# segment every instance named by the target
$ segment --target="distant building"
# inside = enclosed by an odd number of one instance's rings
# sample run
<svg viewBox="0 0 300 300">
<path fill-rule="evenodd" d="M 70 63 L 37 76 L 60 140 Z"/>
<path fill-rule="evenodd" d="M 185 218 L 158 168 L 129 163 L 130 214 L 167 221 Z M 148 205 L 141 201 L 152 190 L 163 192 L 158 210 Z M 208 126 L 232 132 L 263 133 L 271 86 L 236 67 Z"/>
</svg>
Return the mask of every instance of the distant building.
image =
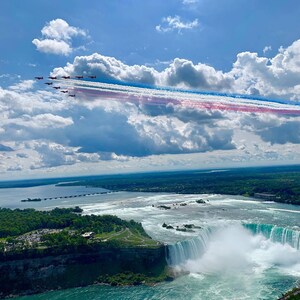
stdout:
<svg viewBox="0 0 300 300">
<path fill-rule="evenodd" d="M 83 237 L 88 239 L 93 237 L 94 236 L 94 232 L 86 232 L 82 234 L 82 238 Z"/>
</svg>

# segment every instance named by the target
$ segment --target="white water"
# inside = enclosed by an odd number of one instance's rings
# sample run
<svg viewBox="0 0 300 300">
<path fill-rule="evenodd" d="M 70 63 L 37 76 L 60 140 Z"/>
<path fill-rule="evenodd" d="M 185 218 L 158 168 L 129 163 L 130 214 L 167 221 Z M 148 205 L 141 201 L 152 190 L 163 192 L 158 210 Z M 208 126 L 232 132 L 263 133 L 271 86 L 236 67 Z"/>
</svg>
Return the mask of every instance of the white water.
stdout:
<svg viewBox="0 0 300 300">
<path fill-rule="evenodd" d="M 242 274 L 250 276 L 257 276 L 272 268 L 276 268 L 280 272 L 296 276 L 300 276 L 300 252 L 287 243 L 275 242 L 270 238 L 267 238 L 261 234 L 255 234 L 241 225 L 237 224 L 210 230 L 205 230 L 197 237 L 190 240 L 183 241 L 169 246 L 168 263 L 178 271 L 182 271 L 210 275 L 240 276 Z M 284 237 L 286 232 L 282 231 Z"/>
</svg>

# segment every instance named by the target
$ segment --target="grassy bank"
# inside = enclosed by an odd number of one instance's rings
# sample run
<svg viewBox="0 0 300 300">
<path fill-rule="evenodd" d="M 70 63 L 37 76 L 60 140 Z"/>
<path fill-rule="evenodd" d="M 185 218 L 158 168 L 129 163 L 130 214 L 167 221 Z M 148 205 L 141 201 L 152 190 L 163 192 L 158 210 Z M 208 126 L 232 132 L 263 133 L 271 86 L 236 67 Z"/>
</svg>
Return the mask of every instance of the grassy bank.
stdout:
<svg viewBox="0 0 300 300">
<path fill-rule="evenodd" d="M 62 209 L 56 208 L 50 211 L 37 211 L 33 209 L 27 209 L 23 210 L 17 209 L 13 210 L 9 209 L 0 209 L 0 256 L 3 258 L 15 255 L 22 256 L 22 253 L 29 253 L 33 254 L 35 250 L 40 256 L 42 252 L 49 252 L 49 249 L 54 249 L 56 254 L 67 249 L 85 248 L 114 247 L 158 247 L 160 244 L 149 237 L 144 230 L 141 224 L 134 221 L 125 221 L 115 216 L 108 215 L 104 216 L 88 215 L 82 216 L 80 207 L 74 208 Z"/>
</svg>

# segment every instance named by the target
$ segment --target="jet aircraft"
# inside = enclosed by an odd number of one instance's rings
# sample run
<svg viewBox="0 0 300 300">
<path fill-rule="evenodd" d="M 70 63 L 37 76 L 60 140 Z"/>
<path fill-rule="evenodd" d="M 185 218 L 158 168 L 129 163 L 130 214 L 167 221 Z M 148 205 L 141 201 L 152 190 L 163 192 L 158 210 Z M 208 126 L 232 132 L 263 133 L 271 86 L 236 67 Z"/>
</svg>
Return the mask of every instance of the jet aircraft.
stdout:
<svg viewBox="0 0 300 300">
<path fill-rule="evenodd" d="M 35 76 L 37 77 L 33 77 L 38 80 L 42 80 L 44 78 L 41 76 Z"/>
</svg>

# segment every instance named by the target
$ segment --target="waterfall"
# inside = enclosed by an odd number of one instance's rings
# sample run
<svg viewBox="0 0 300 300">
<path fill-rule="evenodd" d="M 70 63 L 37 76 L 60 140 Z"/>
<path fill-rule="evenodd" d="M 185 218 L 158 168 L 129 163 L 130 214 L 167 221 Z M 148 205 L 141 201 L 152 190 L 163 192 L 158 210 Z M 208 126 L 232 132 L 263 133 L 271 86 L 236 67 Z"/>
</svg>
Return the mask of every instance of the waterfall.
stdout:
<svg viewBox="0 0 300 300">
<path fill-rule="evenodd" d="M 219 239 L 218 233 L 223 232 L 231 226 L 222 228 L 212 227 L 204 228 L 198 236 L 188 240 L 179 241 L 178 243 L 168 245 L 166 251 L 166 259 L 169 266 L 181 266 L 192 260 L 192 261 L 200 259 L 206 252 L 211 242 Z M 268 240 L 274 243 L 287 244 L 300 251 L 300 231 L 268 224 L 245 224 L 239 225 L 235 225 L 233 226 L 239 228 L 239 236 L 233 236 L 236 232 L 230 232 L 231 237 L 227 236 L 223 243 L 224 247 L 227 247 L 226 243 L 232 243 L 238 245 L 240 243 L 245 243 L 245 240 L 242 240 L 242 237 L 246 239 L 256 235 L 263 235 Z M 219 248 L 223 248 L 222 244 Z"/>
<path fill-rule="evenodd" d="M 244 228 L 248 229 L 249 230 L 254 234 L 262 234 L 265 238 L 270 240 L 273 242 L 284 244 L 288 244 L 292 247 L 298 250 L 300 250 L 300 231 L 285 227 L 280 227 L 275 225 L 265 224 L 255 224 L 251 223 L 249 224 L 243 224 Z"/>
<path fill-rule="evenodd" d="M 188 259 L 194 260 L 200 257 L 205 251 L 209 242 L 211 235 L 214 230 L 213 228 L 204 228 L 199 236 L 188 240 L 184 240 L 176 243 L 168 245 L 166 258 L 169 266 L 176 266 L 186 262 Z"/>
</svg>

